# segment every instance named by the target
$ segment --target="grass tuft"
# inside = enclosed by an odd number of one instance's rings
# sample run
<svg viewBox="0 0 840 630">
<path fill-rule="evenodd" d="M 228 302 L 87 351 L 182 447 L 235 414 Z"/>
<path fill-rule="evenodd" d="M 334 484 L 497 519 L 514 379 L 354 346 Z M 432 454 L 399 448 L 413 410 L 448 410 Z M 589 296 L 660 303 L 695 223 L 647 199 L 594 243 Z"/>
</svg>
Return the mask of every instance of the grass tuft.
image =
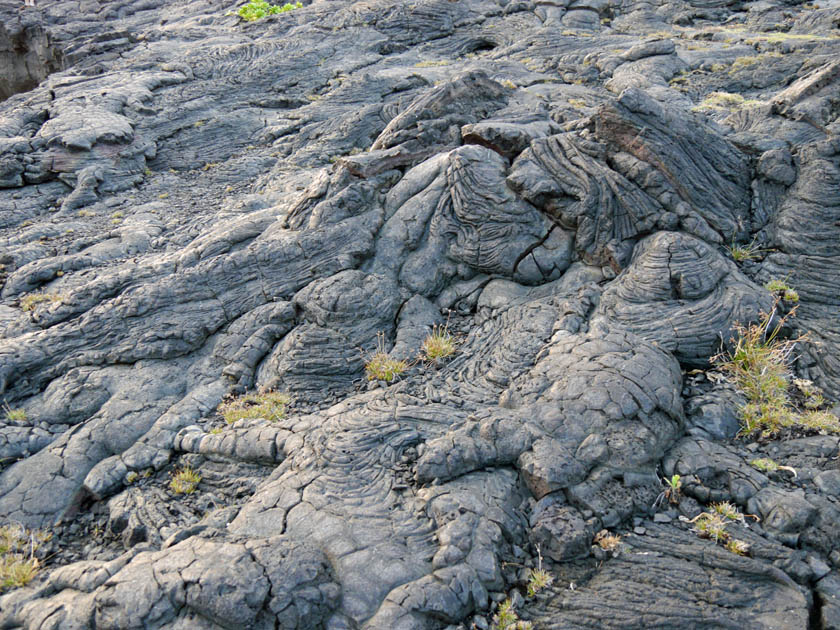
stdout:
<svg viewBox="0 0 840 630">
<path fill-rule="evenodd" d="M 25 410 L 21 408 L 12 409 L 8 404 L 4 404 L 3 409 L 6 421 L 11 422 L 18 423 L 27 421 L 27 415 Z"/>
<path fill-rule="evenodd" d="M 731 539 L 725 543 L 725 548 L 730 552 L 740 556 L 744 556 L 748 555 L 750 547 L 748 543 L 737 539 Z"/>
<path fill-rule="evenodd" d="M 747 108 L 763 105 L 763 101 L 755 100 L 749 100 L 738 94 L 723 92 L 712 92 L 706 96 L 702 102 L 691 109 L 696 112 L 717 111 L 727 111 L 732 112 Z"/>
<path fill-rule="evenodd" d="M 773 279 L 765 284 L 765 288 L 772 293 L 780 297 L 785 301 L 795 303 L 799 301 L 799 295 L 794 289 L 783 280 L 777 279 Z"/>
<path fill-rule="evenodd" d="M 602 550 L 611 552 L 615 555 L 620 548 L 621 540 L 621 536 L 616 534 L 612 534 L 607 530 L 605 529 L 598 532 L 592 541 L 599 546 Z"/>
<path fill-rule="evenodd" d="M 530 630 L 534 627 L 531 622 L 520 620 L 515 610 L 511 599 L 509 598 L 499 604 L 497 611 L 492 620 L 491 630 Z"/>
<path fill-rule="evenodd" d="M 794 468 L 780 465 L 770 458 L 758 458 L 750 461 L 750 465 L 762 472 L 767 473 L 773 473 L 779 470 L 785 470 L 792 473 L 795 478 L 797 474 Z"/>
<path fill-rule="evenodd" d="M 447 326 L 434 326 L 432 332 L 427 336 L 422 345 L 421 350 L 422 356 L 427 360 L 434 363 L 438 361 L 449 357 L 455 353 L 455 339 L 449 332 Z"/>
<path fill-rule="evenodd" d="M 256 21 L 265 17 L 290 11 L 303 7 L 302 2 L 288 3 L 281 5 L 272 5 L 265 0 L 250 0 L 247 4 L 243 5 L 236 13 L 242 20 L 249 22 Z"/>
<path fill-rule="evenodd" d="M 24 296 L 19 300 L 20 308 L 25 312 L 31 312 L 35 310 L 38 305 L 47 303 L 51 304 L 63 302 L 63 297 L 58 294 L 43 292 L 45 293 L 31 293 Z"/>
<path fill-rule="evenodd" d="M 735 385 L 746 396 L 748 403 L 741 409 L 742 431 L 746 434 L 761 431 L 765 436 L 775 433 L 782 428 L 796 424 L 796 414 L 790 409 L 787 392 L 790 376 L 788 364 L 795 346 L 801 339 L 782 339 L 780 333 L 787 316 L 775 321 L 774 316 L 777 302 L 769 313 L 763 314 L 759 322 L 749 326 L 735 325 L 737 337 L 731 340 L 735 348 L 731 352 L 717 355 L 711 359 L 730 375 Z"/>
<path fill-rule="evenodd" d="M 702 537 L 712 540 L 716 543 L 728 543 L 730 536 L 726 529 L 726 518 L 720 514 L 713 512 L 704 512 L 698 516 L 695 522 L 695 531 Z"/>
<path fill-rule="evenodd" d="M 241 420 L 262 418 L 270 422 L 274 422 L 285 417 L 287 407 L 290 402 L 290 397 L 286 394 L 270 391 L 264 391 L 247 395 L 219 405 L 218 410 L 227 424 L 231 425 Z"/>
<path fill-rule="evenodd" d="M 726 501 L 727 502 L 720 502 L 711 504 L 711 509 L 716 513 L 725 519 L 729 520 L 742 522 L 744 518 L 743 514 L 739 511 L 737 507 L 730 502 Z"/>
<path fill-rule="evenodd" d="M 754 238 L 749 244 L 737 244 L 734 242 L 727 248 L 733 259 L 737 262 L 744 262 L 759 259 L 765 250 L 759 248 Z"/>
<path fill-rule="evenodd" d="M 365 372 L 368 381 L 384 381 L 390 383 L 410 368 L 409 362 L 404 359 L 396 359 L 389 356 L 385 349 L 385 344 L 384 333 L 377 334 L 377 349 L 375 353 L 369 356 L 365 364 Z"/>
<path fill-rule="evenodd" d="M 191 494 L 195 492 L 201 480 L 200 474 L 189 466 L 183 468 L 175 472 L 172 476 L 169 486 L 171 491 L 176 494 Z"/>
<path fill-rule="evenodd" d="M 30 531 L 20 525 L 7 525 L 0 528 L 0 591 L 25 586 L 39 573 L 40 562 L 35 555 L 40 543 L 51 539 L 51 534 L 38 531 Z"/>
</svg>

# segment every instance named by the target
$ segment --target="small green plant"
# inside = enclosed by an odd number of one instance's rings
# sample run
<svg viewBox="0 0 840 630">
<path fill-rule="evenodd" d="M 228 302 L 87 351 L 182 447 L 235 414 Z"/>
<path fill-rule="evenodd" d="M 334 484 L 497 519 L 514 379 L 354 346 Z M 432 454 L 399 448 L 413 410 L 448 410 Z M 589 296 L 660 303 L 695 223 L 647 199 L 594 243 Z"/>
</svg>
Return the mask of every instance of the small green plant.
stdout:
<svg viewBox="0 0 840 630">
<path fill-rule="evenodd" d="M 536 568 L 531 568 L 528 573 L 527 594 L 527 598 L 533 598 L 542 590 L 551 585 L 553 578 L 547 571 L 543 569 L 541 551 L 537 546 L 538 563 Z"/>
<path fill-rule="evenodd" d="M 758 247 L 755 239 L 748 244 L 737 244 L 733 241 L 727 248 L 733 259 L 737 262 L 742 262 L 759 259 L 764 250 Z"/>
<path fill-rule="evenodd" d="M 218 410 L 227 424 L 231 425 L 241 420 L 262 418 L 272 423 L 285 417 L 287 407 L 291 400 L 288 395 L 268 390 L 250 394 L 219 405 Z"/>
<path fill-rule="evenodd" d="M 726 542 L 725 547 L 730 552 L 740 556 L 744 556 L 748 555 L 749 551 L 749 544 L 743 541 L 736 539 L 731 539 Z"/>
<path fill-rule="evenodd" d="M 211 429 L 210 429 L 209 433 L 213 435 L 217 435 L 222 433 L 223 431 L 222 427 L 215 427 Z"/>
<path fill-rule="evenodd" d="M 716 513 L 723 517 L 724 519 L 743 522 L 744 516 L 735 505 L 727 501 L 727 502 L 712 503 L 710 507 Z"/>
<path fill-rule="evenodd" d="M 447 326 L 434 326 L 432 331 L 425 339 L 422 345 L 421 350 L 422 356 L 427 360 L 434 363 L 438 361 L 449 357 L 455 353 L 455 341 L 453 337 L 449 332 Z"/>
<path fill-rule="evenodd" d="M 393 359 L 385 350 L 384 332 L 377 335 L 377 350 L 368 359 L 365 364 L 365 370 L 368 381 L 378 380 L 388 382 L 392 382 L 403 373 L 409 369 L 410 365 L 405 359 Z"/>
<path fill-rule="evenodd" d="M 681 492 L 682 484 L 680 475 L 675 474 L 670 478 L 662 478 L 665 484 L 664 497 L 671 503 L 676 505 L 679 501 L 679 497 Z"/>
<path fill-rule="evenodd" d="M 249 22 L 256 21 L 265 17 L 290 11 L 303 7 L 302 2 L 288 3 L 281 5 L 272 5 L 265 0 L 250 0 L 247 4 L 243 5 L 236 13 L 242 20 Z"/>
<path fill-rule="evenodd" d="M 512 601 L 508 598 L 499 604 L 497 611 L 492 620 L 492 630 L 530 630 L 534 627 L 531 622 L 520 620 L 514 608 Z"/>
<path fill-rule="evenodd" d="M 25 312 L 30 312 L 35 310 L 38 305 L 46 303 L 60 303 L 63 301 L 63 297 L 59 294 L 43 292 L 45 293 L 31 293 L 22 297 L 19 302 L 21 309 Z"/>
<path fill-rule="evenodd" d="M 799 295 L 794 289 L 783 280 L 777 279 L 773 279 L 765 284 L 765 288 L 772 293 L 781 297 L 784 301 L 795 303 L 799 301 Z"/>
<path fill-rule="evenodd" d="M 126 484 L 132 484 L 138 481 L 140 477 L 139 473 L 135 471 L 131 471 L 126 474 L 125 479 Z"/>
<path fill-rule="evenodd" d="M 27 415 L 24 409 L 19 408 L 15 409 L 10 408 L 8 404 L 4 403 L 3 408 L 5 415 L 6 421 L 11 422 L 25 422 L 27 419 Z"/>
<path fill-rule="evenodd" d="M 800 392 L 804 398 L 804 408 L 813 410 L 818 409 L 826 404 L 826 400 L 821 389 L 814 384 L 811 380 L 803 379 L 794 379 L 793 383 Z"/>
<path fill-rule="evenodd" d="M 717 543 L 725 543 L 730 540 L 730 536 L 726 529 L 726 521 L 725 517 L 719 514 L 711 512 L 702 512 L 695 520 L 695 530 L 701 537 L 708 538 Z"/>
<path fill-rule="evenodd" d="M 759 458 L 749 461 L 750 465 L 762 472 L 771 473 L 781 470 L 785 470 L 792 473 L 796 478 L 797 474 L 794 468 L 780 465 L 770 458 Z"/>
<path fill-rule="evenodd" d="M 41 542 L 46 542 L 51 538 L 51 534 L 44 534 L 38 531 L 29 531 L 21 525 L 7 525 L 0 528 L 0 591 L 25 586 L 38 574 L 40 563 L 35 554 Z"/>
<path fill-rule="evenodd" d="M 201 477 L 198 472 L 194 470 L 188 465 L 183 468 L 175 472 L 172 476 L 169 486 L 171 491 L 176 494 L 191 494 L 195 492 L 201 480 Z"/>
</svg>

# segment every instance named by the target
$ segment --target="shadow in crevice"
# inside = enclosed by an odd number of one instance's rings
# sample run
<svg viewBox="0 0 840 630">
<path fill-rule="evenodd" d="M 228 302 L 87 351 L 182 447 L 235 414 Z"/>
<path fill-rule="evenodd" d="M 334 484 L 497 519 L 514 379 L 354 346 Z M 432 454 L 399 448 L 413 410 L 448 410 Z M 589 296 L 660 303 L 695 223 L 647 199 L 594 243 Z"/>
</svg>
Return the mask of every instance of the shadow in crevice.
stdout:
<svg viewBox="0 0 840 630">
<path fill-rule="evenodd" d="M 60 51 L 51 45 L 48 34 L 42 27 L 34 25 L 18 28 L 0 23 L 0 102 L 15 94 L 33 89 L 50 74 L 63 68 L 63 57 Z"/>
</svg>

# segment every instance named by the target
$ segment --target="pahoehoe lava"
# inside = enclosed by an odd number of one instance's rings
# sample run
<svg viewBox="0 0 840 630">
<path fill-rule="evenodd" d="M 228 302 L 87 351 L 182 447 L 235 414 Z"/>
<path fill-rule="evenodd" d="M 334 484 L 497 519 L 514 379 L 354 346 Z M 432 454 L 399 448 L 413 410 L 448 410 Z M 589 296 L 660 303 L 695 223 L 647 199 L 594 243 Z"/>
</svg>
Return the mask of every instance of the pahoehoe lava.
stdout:
<svg viewBox="0 0 840 630">
<path fill-rule="evenodd" d="M 742 328 L 793 307 L 765 287 L 783 279 L 799 296 L 780 333 L 797 341 L 790 368 L 805 403 L 838 420 L 840 387 L 840 2 L 714 0 L 306 0 L 300 7 L 248 23 L 235 14 L 242 1 L 39 0 L 36 7 L 0 0 L 0 525 L 37 533 L 39 573 L 20 589 L 0 584 L 0 630 L 504 629 L 494 614 L 509 596 L 518 615 L 540 629 L 735 628 L 826 630 L 840 627 L 840 437 L 832 431 L 798 427 L 766 435 L 741 430 L 745 396 L 712 360 Z M 290 396 L 283 417 L 222 421 L 218 405 L 267 389 Z M 391 383 L 366 379 L 365 363 L 378 349 L 407 362 L 405 373 Z M 698 524 L 725 501 L 738 509 L 723 540 L 697 535 Z M 435 329 L 452 333 L 456 352 L 446 360 L 419 359 L 424 338 Z M 177 494 L 169 482 L 187 467 L 202 476 L 195 493 Z M 541 564 L 554 580 L 536 596 L 525 594 L 529 570 Z M 596 544 L 603 529 L 622 538 L 612 552 Z M 732 538 L 750 550 L 742 555 L 719 543 Z M 750 464 L 771 458 L 780 469 Z"/>
</svg>

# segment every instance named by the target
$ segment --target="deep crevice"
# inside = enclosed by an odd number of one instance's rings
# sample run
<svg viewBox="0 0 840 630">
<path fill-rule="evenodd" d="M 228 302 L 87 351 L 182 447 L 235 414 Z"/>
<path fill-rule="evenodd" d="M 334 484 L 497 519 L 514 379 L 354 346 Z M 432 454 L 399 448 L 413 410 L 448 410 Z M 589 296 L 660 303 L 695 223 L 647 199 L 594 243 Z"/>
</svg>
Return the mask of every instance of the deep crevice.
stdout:
<svg viewBox="0 0 840 630">
<path fill-rule="evenodd" d="M 41 26 L 23 26 L 14 23 L 5 25 L 0 22 L 0 102 L 15 94 L 31 90 L 52 73 L 63 69 L 63 54 L 51 44 L 49 36 Z"/>
</svg>

